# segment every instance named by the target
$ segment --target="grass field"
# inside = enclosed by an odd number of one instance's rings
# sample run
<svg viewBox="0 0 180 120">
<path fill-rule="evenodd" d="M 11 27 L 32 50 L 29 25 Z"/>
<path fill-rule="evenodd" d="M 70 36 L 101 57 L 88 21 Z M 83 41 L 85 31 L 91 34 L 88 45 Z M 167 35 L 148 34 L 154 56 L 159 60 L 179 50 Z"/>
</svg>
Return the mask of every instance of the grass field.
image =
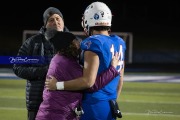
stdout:
<svg viewBox="0 0 180 120">
<path fill-rule="evenodd" d="M 180 83 L 161 83 L 139 82 L 124 82 L 122 93 L 120 97 L 120 99 L 118 99 L 120 110 L 122 111 L 123 117 L 123 118 L 117 120 L 180 120 Z M 19 80 L 1 79 L 0 82 L 0 119 L 3 120 L 26 120 L 27 112 L 26 113 L 25 100 L 25 80 Z"/>
</svg>

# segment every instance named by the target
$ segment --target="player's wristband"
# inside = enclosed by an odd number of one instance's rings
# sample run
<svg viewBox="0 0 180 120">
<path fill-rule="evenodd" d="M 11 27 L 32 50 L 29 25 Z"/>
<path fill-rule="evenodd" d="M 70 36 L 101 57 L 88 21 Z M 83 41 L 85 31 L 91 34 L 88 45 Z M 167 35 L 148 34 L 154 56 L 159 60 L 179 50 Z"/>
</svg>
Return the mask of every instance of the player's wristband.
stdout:
<svg viewBox="0 0 180 120">
<path fill-rule="evenodd" d="M 64 82 L 63 81 L 61 82 L 57 82 L 56 84 L 57 90 L 64 90 Z"/>
</svg>

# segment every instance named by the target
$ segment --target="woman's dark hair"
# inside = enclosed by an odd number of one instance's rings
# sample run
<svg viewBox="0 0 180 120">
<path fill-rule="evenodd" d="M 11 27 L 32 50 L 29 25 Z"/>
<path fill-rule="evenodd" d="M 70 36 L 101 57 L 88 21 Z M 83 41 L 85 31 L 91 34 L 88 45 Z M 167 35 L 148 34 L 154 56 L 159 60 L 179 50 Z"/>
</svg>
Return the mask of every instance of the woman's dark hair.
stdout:
<svg viewBox="0 0 180 120">
<path fill-rule="evenodd" d="M 73 42 L 71 42 L 71 44 L 69 46 L 58 51 L 56 52 L 58 53 L 65 56 L 69 58 L 77 59 L 79 54 L 80 54 L 80 48 L 79 50 Z"/>
<path fill-rule="evenodd" d="M 66 56 L 70 58 L 77 58 L 79 54 L 79 49 L 76 47 L 74 39 L 75 40 L 79 41 L 78 40 L 78 38 L 73 34 L 69 32 L 63 32 L 57 31 L 54 35 L 50 40 L 50 41 L 53 45 L 56 52 L 57 53 L 58 53 L 62 55 Z"/>
</svg>

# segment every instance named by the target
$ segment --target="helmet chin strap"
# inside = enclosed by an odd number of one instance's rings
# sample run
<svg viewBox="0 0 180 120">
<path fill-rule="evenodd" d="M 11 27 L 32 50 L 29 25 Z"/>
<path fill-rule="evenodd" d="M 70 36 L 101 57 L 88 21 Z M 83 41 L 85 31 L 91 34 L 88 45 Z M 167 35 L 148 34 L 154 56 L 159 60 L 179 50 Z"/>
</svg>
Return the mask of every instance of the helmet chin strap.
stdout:
<svg viewBox="0 0 180 120">
<path fill-rule="evenodd" d="M 84 28 L 84 32 L 86 36 L 89 36 L 89 34 L 86 28 Z"/>
</svg>

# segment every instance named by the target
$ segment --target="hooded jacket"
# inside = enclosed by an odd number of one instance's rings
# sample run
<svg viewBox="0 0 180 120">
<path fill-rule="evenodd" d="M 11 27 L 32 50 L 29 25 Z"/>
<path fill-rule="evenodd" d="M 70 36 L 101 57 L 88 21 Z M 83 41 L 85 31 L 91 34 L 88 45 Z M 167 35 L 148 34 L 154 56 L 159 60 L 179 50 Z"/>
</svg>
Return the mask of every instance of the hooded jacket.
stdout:
<svg viewBox="0 0 180 120">
<path fill-rule="evenodd" d="M 32 36 L 26 40 L 25 41 L 20 48 L 18 52 L 17 56 L 39 56 L 48 58 L 45 63 L 41 64 L 14 64 L 13 66 L 13 70 L 14 72 L 17 76 L 26 80 L 26 106 L 28 110 L 38 110 L 39 108 L 39 106 L 42 101 L 42 95 L 44 87 L 45 79 L 50 61 L 54 54 L 54 48 L 50 41 L 46 40 L 45 37 L 44 32 L 45 34 L 44 28 L 42 27 L 39 32 L 38 34 Z M 70 31 L 65 27 L 64 32 L 65 31 Z"/>
</svg>

